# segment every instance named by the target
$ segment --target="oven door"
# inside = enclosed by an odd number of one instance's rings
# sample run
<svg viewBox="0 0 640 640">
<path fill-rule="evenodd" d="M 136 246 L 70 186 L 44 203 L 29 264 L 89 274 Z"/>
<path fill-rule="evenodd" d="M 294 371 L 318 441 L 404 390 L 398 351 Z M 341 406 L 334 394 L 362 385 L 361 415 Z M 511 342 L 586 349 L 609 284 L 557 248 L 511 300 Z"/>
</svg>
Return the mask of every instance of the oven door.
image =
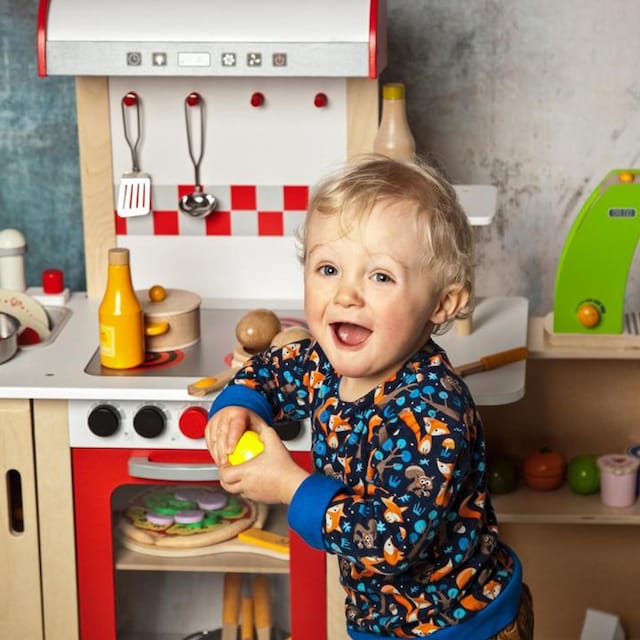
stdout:
<svg viewBox="0 0 640 640">
<path fill-rule="evenodd" d="M 160 484 L 183 482 L 216 482 L 217 469 L 206 450 L 173 450 L 77 448 L 72 450 L 80 636 L 84 640 L 116 640 L 118 636 L 116 613 L 115 575 L 117 560 L 114 547 L 112 497 L 117 488 L 127 485 Z M 297 639 L 326 640 L 326 583 L 325 554 L 309 547 L 294 532 L 289 532 L 290 539 L 289 576 L 291 637 Z M 311 472 L 311 455 L 307 452 L 291 452 L 298 463 Z M 172 571 L 171 562 L 167 561 L 159 571 Z M 241 566 L 232 569 L 239 572 L 248 571 Z"/>
</svg>

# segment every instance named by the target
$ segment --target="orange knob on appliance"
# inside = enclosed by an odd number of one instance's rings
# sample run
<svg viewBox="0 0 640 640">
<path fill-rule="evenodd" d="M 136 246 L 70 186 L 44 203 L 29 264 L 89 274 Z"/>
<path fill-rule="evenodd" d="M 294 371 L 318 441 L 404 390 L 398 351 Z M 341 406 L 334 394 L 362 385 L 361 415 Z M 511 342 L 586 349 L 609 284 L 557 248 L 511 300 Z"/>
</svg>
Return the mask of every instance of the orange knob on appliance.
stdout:
<svg viewBox="0 0 640 640">
<path fill-rule="evenodd" d="M 587 302 L 580 305 L 577 312 L 577 315 L 579 323 L 586 328 L 594 328 L 600 323 L 601 317 L 601 313 L 597 306 L 592 303 Z"/>
<path fill-rule="evenodd" d="M 106 290 L 99 308 L 100 361 L 103 366 L 115 369 L 124 369 L 136 367 L 144 361 L 145 355 L 144 320 L 143 311 L 132 284 L 130 269 L 129 250 L 124 248 L 109 249 L 109 258 Z"/>
</svg>

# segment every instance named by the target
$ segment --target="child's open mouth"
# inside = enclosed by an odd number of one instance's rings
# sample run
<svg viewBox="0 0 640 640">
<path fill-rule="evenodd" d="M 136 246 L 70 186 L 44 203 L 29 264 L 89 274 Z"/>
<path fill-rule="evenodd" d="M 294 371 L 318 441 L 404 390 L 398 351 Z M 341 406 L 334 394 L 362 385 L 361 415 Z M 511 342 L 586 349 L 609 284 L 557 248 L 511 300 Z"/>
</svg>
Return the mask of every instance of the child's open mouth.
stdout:
<svg viewBox="0 0 640 640">
<path fill-rule="evenodd" d="M 333 323 L 331 326 L 338 342 L 344 346 L 355 347 L 360 345 L 365 342 L 372 332 L 368 329 L 359 325 L 348 323 Z"/>
</svg>

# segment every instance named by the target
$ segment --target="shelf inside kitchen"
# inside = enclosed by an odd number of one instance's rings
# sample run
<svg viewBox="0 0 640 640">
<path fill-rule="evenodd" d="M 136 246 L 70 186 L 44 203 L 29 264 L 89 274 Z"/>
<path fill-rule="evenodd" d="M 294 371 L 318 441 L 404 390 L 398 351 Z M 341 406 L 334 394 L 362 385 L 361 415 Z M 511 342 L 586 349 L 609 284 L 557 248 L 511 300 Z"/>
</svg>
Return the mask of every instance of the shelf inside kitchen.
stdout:
<svg viewBox="0 0 640 640">
<path fill-rule="evenodd" d="M 493 505 L 500 523 L 555 524 L 635 525 L 640 525 L 640 501 L 627 508 L 608 507 L 602 504 L 599 493 L 585 496 L 576 494 L 566 484 L 557 490 L 551 491 L 535 491 L 525 487 L 507 494 L 492 496 Z"/>
<path fill-rule="evenodd" d="M 192 549 L 193 555 L 188 552 L 178 553 L 174 556 L 165 555 L 166 552 L 144 552 L 125 547 L 116 531 L 114 541 L 116 570 L 127 571 L 172 571 L 195 572 L 234 572 L 284 574 L 289 573 L 289 558 L 281 553 L 273 553 L 251 544 L 239 541 L 237 537 L 210 547 L 210 552 L 200 552 L 196 549 Z M 281 506 L 270 509 L 265 529 L 280 535 L 288 535 L 286 507 Z"/>
</svg>

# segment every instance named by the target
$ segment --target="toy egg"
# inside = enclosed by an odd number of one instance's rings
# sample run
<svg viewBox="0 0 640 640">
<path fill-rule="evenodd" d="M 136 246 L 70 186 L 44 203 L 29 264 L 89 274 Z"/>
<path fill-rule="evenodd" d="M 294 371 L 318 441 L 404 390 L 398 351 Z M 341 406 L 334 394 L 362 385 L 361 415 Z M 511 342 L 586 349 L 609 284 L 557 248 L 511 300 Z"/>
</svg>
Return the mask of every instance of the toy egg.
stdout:
<svg viewBox="0 0 640 640">
<path fill-rule="evenodd" d="M 236 465 L 241 464 L 250 460 L 264 451 L 264 445 L 256 432 L 252 431 L 246 431 L 239 439 L 233 451 L 229 456 L 228 459 L 231 465 Z"/>
</svg>

